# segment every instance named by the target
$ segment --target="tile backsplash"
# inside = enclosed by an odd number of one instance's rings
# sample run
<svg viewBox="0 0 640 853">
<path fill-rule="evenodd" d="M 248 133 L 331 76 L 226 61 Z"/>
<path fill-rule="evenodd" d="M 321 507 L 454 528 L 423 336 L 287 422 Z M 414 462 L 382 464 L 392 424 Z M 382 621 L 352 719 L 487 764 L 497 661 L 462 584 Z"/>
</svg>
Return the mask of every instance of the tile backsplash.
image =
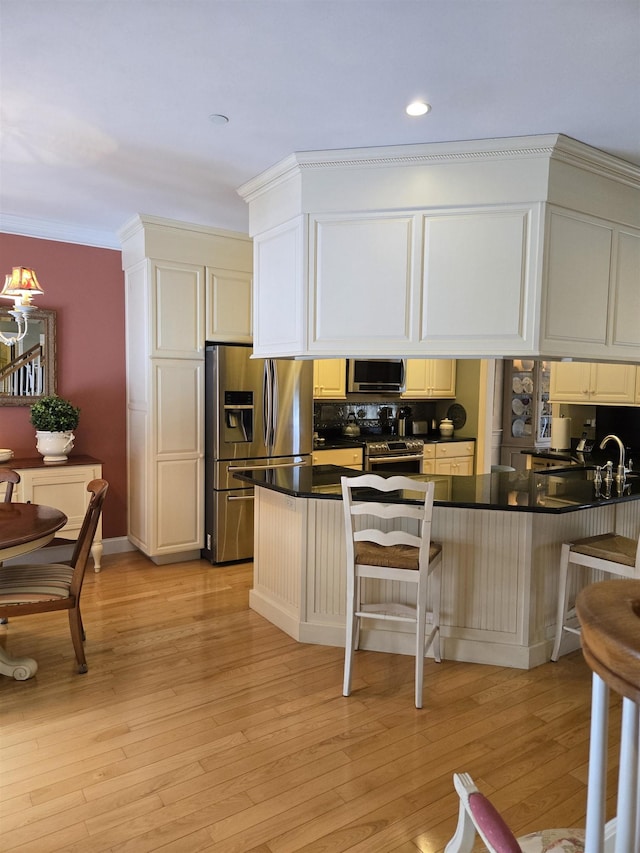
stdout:
<svg viewBox="0 0 640 853">
<path fill-rule="evenodd" d="M 388 420 L 394 420 L 400 408 L 410 408 L 413 421 L 425 421 L 429 423 L 436 418 L 436 403 L 432 402 L 391 399 L 366 400 L 350 400 L 335 402 L 314 401 L 314 431 L 331 431 L 342 427 L 350 414 L 355 415 L 358 423 L 362 429 L 375 431 L 380 425 L 380 409 L 385 406 L 392 411 Z"/>
</svg>

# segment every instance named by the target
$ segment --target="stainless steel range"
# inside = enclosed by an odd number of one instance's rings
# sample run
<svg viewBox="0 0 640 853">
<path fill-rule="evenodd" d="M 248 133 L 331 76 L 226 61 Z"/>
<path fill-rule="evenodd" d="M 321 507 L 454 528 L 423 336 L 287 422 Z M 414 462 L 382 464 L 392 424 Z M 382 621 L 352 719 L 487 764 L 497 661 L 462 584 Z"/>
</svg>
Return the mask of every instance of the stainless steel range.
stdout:
<svg viewBox="0 0 640 853">
<path fill-rule="evenodd" d="M 370 472 L 421 473 L 422 469 L 424 443 L 422 439 L 409 437 L 403 438 L 375 436 L 376 437 L 365 438 L 364 470 Z"/>
</svg>

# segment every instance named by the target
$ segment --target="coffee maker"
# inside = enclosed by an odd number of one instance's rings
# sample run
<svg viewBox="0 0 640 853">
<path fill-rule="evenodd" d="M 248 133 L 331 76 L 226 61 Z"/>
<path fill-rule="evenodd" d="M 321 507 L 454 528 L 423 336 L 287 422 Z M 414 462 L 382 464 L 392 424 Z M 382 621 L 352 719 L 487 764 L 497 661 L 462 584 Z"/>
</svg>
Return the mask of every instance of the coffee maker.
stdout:
<svg viewBox="0 0 640 853">
<path fill-rule="evenodd" d="M 398 436 L 409 436 L 413 434 L 413 426 L 412 409 L 408 406 L 403 406 L 398 409 L 397 422 L 397 432 Z"/>
</svg>

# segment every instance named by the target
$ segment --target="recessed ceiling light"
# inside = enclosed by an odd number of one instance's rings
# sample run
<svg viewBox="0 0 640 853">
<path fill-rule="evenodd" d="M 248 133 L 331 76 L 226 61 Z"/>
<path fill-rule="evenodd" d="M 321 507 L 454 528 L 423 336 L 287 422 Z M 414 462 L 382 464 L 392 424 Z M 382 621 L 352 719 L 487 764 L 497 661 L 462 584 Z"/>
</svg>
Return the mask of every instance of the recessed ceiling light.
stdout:
<svg viewBox="0 0 640 853">
<path fill-rule="evenodd" d="M 411 116 L 421 116 L 427 114 L 431 109 L 431 105 L 427 103 L 419 101 L 415 101 L 410 104 L 406 107 L 406 113 Z"/>
<path fill-rule="evenodd" d="M 230 119 L 226 116 L 221 114 L 211 114 L 208 119 L 214 124 L 219 125 L 223 125 L 228 123 Z"/>
</svg>

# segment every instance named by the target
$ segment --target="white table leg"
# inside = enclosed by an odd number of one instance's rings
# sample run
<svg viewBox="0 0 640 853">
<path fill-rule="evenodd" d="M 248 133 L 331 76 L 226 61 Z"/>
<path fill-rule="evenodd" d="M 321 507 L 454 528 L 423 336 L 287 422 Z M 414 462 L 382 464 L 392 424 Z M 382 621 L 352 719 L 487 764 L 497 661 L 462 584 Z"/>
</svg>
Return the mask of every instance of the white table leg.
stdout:
<svg viewBox="0 0 640 853">
<path fill-rule="evenodd" d="M 589 764 L 587 800 L 585 853 L 603 853 L 604 847 L 605 805 L 607 757 L 609 687 L 597 674 L 593 673 Z"/>
<path fill-rule="evenodd" d="M 91 552 L 94 564 L 94 572 L 99 573 L 101 569 L 101 561 L 103 550 L 103 546 L 101 541 L 99 542 L 94 542 L 94 543 L 91 549 Z"/>
<path fill-rule="evenodd" d="M 638 735 L 639 729 L 638 706 L 629 699 L 625 697 L 623 701 L 617 809 L 617 823 L 615 853 L 625 853 L 639 849 L 636 845 L 636 827 L 638 784 Z"/>
<path fill-rule="evenodd" d="M 16 680 L 28 680 L 34 676 L 38 667 L 37 663 L 34 659 L 27 657 L 13 658 L 9 656 L 4 648 L 0 646 L 0 674 L 12 677 Z"/>
</svg>

